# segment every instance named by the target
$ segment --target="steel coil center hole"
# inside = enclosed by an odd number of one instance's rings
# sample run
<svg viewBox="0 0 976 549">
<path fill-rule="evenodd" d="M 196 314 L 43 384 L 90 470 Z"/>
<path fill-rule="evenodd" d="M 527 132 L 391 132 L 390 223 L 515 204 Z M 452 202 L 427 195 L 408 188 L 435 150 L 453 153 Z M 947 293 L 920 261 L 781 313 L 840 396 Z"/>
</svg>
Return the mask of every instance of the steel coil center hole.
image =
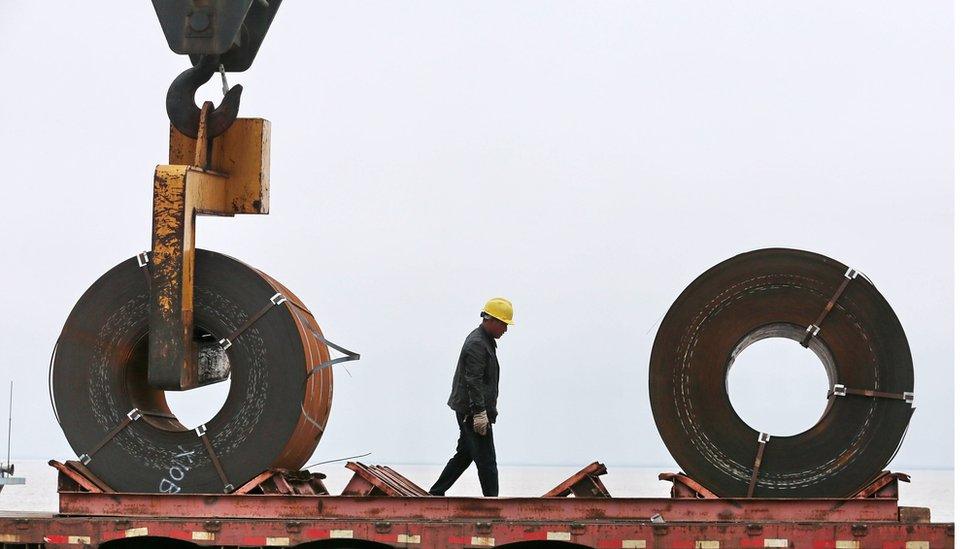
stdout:
<svg viewBox="0 0 976 549">
<path fill-rule="evenodd" d="M 198 349 L 197 357 L 201 383 L 209 384 L 185 391 L 165 391 L 166 404 L 180 423 L 189 429 L 205 424 L 214 418 L 224 405 L 228 397 L 230 389 L 230 361 L 225 349 L 220 346 L 215 337 L 199 328 L 194 335 Z M 219 379 L 224 381 L 212 382 Z"/>
<path fill-rule="evenodd" d="M 176 432 L 193 429 L 214 419 L 227 402 L 231 387 L 230 360 L 226 350 L 219 345 L 217 338 L 211 335 L 209 331 L 198 327 L 194 335 L 195 345 L 198 350 L 199 379 L 201 386 L 185 391 L 163 391 L 150 386 L 148 382 L 148 334 L 143 335 L 135 344 L 125 361 L 125 386 L 133 407 L 143 412 L 146 422 L 159 429 Z"/>
<path fill-rule="evenodd" d="M 228 380 L 184 391 L 165 391 L 165 399 L 171 412 L 188 430 L 209 422 L 214 418 L 226 402 L 230 389 L 230 380 Z"/>
<path fill-rule="evenodd" d="M 726 387 L 732 407 L 742 420 L 755 430 L 777 436 L 792 436 L 803 432 L 816 425 L 824 413 L 827 405 L 826 395 L 830 384 L 827 365 L 810 349 L 805 348 L 792 338 L 782 337 L 768 337 L 756 341 L 746 342 L 734 356 L 727 374 Z"/>
</svg>

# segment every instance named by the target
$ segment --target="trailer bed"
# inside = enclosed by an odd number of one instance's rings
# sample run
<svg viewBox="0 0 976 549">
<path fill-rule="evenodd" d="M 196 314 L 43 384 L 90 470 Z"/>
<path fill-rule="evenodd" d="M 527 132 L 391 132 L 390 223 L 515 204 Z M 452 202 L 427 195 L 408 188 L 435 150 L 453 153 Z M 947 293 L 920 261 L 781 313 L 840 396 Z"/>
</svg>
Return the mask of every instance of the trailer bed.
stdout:
<svg viewBox="0 0 976 549">
<path fill-rule="evenodd" d="M 19 513 L 0 516 L 0 541 L 5 546 L 133 546 L 182 542 L 201 546 L 262 547 L 293 546 L 312 542 L 321 547 L 488 547 L 548 543 L 600 548 L 713 548 L 794 547 L 823 548 L 937 549 L 954 547 L 954 524 L 925 522 L 925 509 L 900 507 L 894 499 L 820 499 L 814 500 L 642 498 L 495 498 L 286 495 L 101 494 L 84 492 L 61 492 L 59 514 Z"/>
</svg>

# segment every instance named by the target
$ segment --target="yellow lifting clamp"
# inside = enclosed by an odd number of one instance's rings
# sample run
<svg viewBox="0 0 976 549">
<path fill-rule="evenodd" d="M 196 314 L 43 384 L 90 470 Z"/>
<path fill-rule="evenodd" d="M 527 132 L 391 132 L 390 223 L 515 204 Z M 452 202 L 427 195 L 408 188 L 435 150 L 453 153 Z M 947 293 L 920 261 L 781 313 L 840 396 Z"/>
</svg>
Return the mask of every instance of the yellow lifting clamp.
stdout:
<svg viewBox="0 0 976 549">
<path fill-rule="evenodd" d="M 148 382 L 154 387 L 167 390 L 186 390 L 199 385 L 193 318 L 195 220 L 197 215 L 232 216 L 239 214 L 268 214 L 270 201 L 270 123 L 263 119 L 236 119 L 224 133 L 212 138 L 207 138 L 207 119 L 214 106 L 208 101 L 201 110 L 198 133 L 195 139 L 186 136 L 174 127 L 170 127 L 169 164 L 157 165 L 154 177 L 150 298 Z"/>
</svg>

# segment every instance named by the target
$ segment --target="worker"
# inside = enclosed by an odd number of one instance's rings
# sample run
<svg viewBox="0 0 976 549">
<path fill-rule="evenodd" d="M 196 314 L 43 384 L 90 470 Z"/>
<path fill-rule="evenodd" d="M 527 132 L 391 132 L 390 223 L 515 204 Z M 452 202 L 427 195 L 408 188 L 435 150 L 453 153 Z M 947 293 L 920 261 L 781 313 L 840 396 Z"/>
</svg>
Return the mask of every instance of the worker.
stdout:
<svg viewBox="0 0 976 549">
<path fill-rule="evenodd" d="M 481 312 L 482 323 L 468 335 L 462 347 L 453 380 L 452 391 L 447 403 L 455 413 L 460 432 L 455 455 L 449 460 L 439 478 L 428 492 L 432 495 L 443 496 L 473 461 L 476 465 L 483 496 L 498 496 L 498 477 L 492 427 L 496 420 L 499 376 L 499 366 L 496 354 L 496 340 L 506 333 L 508 326 L 514 324 L 512 303 L 505 298 L 493 298 L 488 300 Z"/>
</svg>

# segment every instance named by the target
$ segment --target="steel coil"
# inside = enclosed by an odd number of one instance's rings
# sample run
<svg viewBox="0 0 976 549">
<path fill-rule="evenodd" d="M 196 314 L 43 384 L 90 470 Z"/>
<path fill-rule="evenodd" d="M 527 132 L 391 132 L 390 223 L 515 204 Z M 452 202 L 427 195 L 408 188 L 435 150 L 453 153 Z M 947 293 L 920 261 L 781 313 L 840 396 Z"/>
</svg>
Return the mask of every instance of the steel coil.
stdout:
<svg viewBox="0 0 976 549">
<path fill-rule="evenodd" d="M 650 360 L 650 401 L 656 425 L 671 454 L 685 473 L 721 497 L 747 497 L 754 472 L 758 472 L 752 496 L 761 497 L 846 497 L 855 493 L 882 471 L 896 453 L 912 415 L 913 365 L 906 336 L 892 308 L 869 280 L 831 258 L 805 251 L 786 249 L 764 249 L 738 255 L 707 270 L 682 292 L 664 317 L 654 342 Z M 764 338 L 781 337 L 803 342 L 809 330 L 815 334 L 807 345 L 823 362 L 831 386 L 823 388 L 829 399 L 823 415 L 814 427 L 793 436 L 771 438 L 765 445 L 758 470 L 756 466 L 760 433 L 745 423 L 735 412 L 728 396 L 726 379 L 735 357 L 749 345 Z M 833 386 L 885 393 L 890 397 L 832 394 Z M 838 292 L 839 296 L 819 326 L 811 326 Z M 907 401 L 893 396 L 907 394 Z"/>
<path fill-rule="evenodd" d="M 269 468 L 298 469 L 311 457 L 327 422 L 332 396 L 332 369 L 322 369 L 307 377 L 308 372 L 329 358 L 327 347 L 312 334 L 321 330 L 299 299 L 271 277 L 223 254 L 197 249 L 194 295 L 195 330 L 216 341 L 229 335 L 279 292 L 290 302 L 270 309 L 225 349 L 231 372 L 226 402 L 204 428 L 215 455 L 209 453 L 196 425 L 183 425 L 171 414 L 164 393 L 147 384 L 148 279 L 136 259 L 126 260 L 106 273 L 85 292 L 70 314 L 60 336 L 52 367 L 53 396 L 60 422 L 71 447 L 79 455 L 90 454 L 89 470 L 116 491 L 220 493 L 226 488 L 218 473 L 218 462 L 232 486 L 237 487 Z M 125 421 L 132 409 L 142 415 L 135 421 Z M 108 435 L 109 441 L 91 453 Z"/>
</svg>

